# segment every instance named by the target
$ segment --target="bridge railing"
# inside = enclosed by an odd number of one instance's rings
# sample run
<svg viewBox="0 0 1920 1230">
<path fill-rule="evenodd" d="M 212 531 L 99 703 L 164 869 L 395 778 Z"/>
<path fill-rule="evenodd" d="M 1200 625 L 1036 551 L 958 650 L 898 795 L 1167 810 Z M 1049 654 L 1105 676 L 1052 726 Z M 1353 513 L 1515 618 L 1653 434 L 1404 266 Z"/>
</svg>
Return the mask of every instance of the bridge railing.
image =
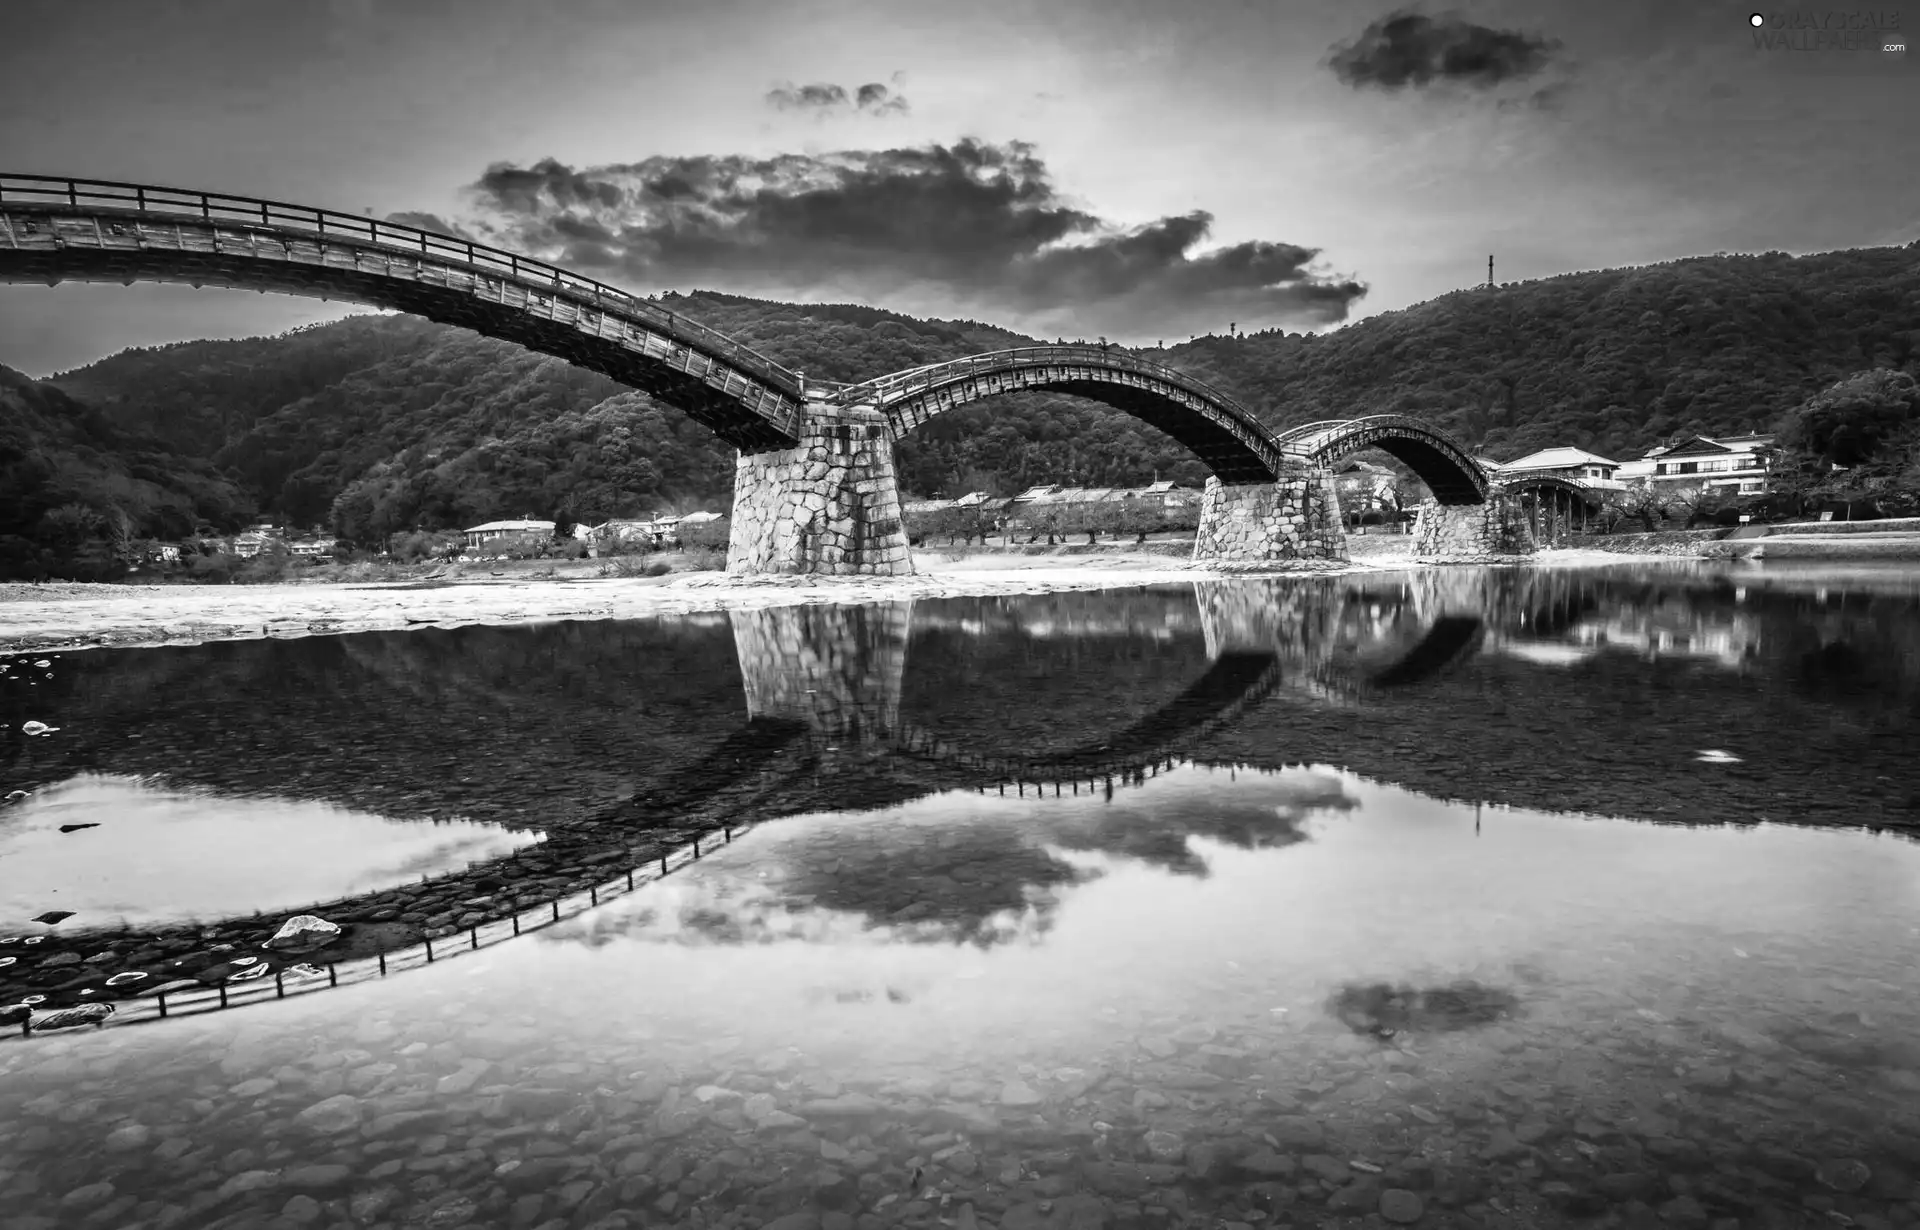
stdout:
<svg viewBox="0 0 1920 1230">
<path fill-rule="evenodd" d="M 1534 479 L 1553 479 L 1592 491 L 1606 490 L 1598 484 L 1605 480 L 1592 480 L 1570 475 L 1561 470 L 1542 468 L 1517 469 L 1503 469 L 1492 472 L 1489 477 L 1493 481 L 1501 483 Z"/>
<path fill-rule="evenodd" d="M 1357 420 L 1345 419 L 1323 420 L 1288 428 L 1275 434 L 1282 448 L 1290 452 L 1301 453 L 1312 451 L 1299 442 L 1323 431 L 1342 426 Z"/>
<path fill-rule="evenodd" d="M 274 228 L 286 228 L 449 260 L 587 300 L 598 310 L 643 321 L 797 398 L 800 386 L 795 373 L 725 335 L 638 296 L 526 256 L 404 224 L 272 200 L 126 183 L 0 173 L 0 208 L 12 204 L 69 214 L 120 210 Z"/>
<path fill-rule="evenodd" d="M 893 398 L 952 382 L 960 378 L 1047 363 L 1086 363 L 1135 372 L 1191 389 L 1256 423 L 1258 418 L 1234 398 L 1194 376 L 1174 368 L 1139 357 L 1117 347 L 1059 345 L 1015 348 L 931 364 L 851 386 L 838 395 L 850 401 L 876 397 Z"/>
<path fill-rule="evenodd" d="M 335 962 L 317 958 L 297 970 L 282 957 L 268 976 L 111 1000 L 114 1010 L 98 1027 L 122 1027 L 291 998 L 336 987 L 356 985 L 470 953 L 556 925 L 627 894 L 634 893 L 709 856 L 758 827 L 752 822 L 729 822 L 698 833 L 690 842 L 672 850 L 632 851 L 629 863 L 580 889 L 517 901 L 512 911 L 476 924 L 425 929 L 419 942 Z M 0 1041 L 48 1036 L 35 1031 L 31 1015 L 12 1033 L 0 1032 Z M 288 917 L 311 911 L 302 908 L 274 911 Z"/>
</svg>

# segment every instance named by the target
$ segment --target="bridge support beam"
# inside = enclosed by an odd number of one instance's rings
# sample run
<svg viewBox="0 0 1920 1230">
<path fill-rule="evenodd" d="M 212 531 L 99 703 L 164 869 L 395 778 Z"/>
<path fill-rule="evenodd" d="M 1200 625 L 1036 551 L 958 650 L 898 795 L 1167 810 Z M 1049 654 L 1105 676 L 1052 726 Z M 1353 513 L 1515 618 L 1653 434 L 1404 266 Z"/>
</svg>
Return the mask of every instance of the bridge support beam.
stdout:
<svg viewBox="0 0 1920 1230">
<path fill-rule="evenodd" d="M 738 456 L 726 571 L 735 574 L 800 573 L 839 575 L 909 575 L 914 572 L 901 515 L 893 455 L 884 414 L 873 406 L 840 407 L 810 396 L 799 444 L 794 448 Z"/>
<path fill-rule="evenodd" d="M 1348 559 L 1342 518 L 1331 472 L 1320 466 L 1286 472 L 1275 483 L 1227 486 L 1214 477 L 1206 480 L 1192 563 L 1221 570 L 1254 569 L 1305 560 L 1340 562 Z"/>
<path fill-rule="evenodd" d="M 1503 559 L 1530 554 L 1534 547 L 1524 511 L 1516 498 L 1496 489 L 1490 490 L 1485 503 L 1444 505 L 1432 500 L 1421 503 L 1415 523 L 1413 553 L 1416 558 L 1449 562 L 1475 562 Z"/>
</svg>

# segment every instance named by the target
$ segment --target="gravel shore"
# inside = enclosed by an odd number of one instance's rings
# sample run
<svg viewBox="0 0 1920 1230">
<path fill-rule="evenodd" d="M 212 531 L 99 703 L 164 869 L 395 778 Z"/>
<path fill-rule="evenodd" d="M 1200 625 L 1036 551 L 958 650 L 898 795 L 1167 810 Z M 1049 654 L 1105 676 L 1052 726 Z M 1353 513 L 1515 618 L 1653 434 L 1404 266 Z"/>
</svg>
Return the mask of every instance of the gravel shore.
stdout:
<svg viewBox="0 0 1920 1230">
<path fill-rule="evenodd" d="M 685 573 L 653 578 L 475 579 L 364 583 L 197 586 L 138 586 L 70 583 L 0 584 L 0 654 L 126 646 L 154 646 L 411 628 L 597 619 L 623 619 L 776 606 L 1076 591 L 1224 579 L 1223 575 L 1153 555 L 921 558 L 919 575 L 904 577 L 729 576 L 721 573 Z M 1355 551 L 1359 558 L 1342 568 L 1321 564 L 1299 570 L 1307 576 L 1422 566 L 1401 555 Z M 1619 564 L 1621 556 L 1589 551 L 1549 551 L 1533 558 L 1543 564 Z"/>
</svg>

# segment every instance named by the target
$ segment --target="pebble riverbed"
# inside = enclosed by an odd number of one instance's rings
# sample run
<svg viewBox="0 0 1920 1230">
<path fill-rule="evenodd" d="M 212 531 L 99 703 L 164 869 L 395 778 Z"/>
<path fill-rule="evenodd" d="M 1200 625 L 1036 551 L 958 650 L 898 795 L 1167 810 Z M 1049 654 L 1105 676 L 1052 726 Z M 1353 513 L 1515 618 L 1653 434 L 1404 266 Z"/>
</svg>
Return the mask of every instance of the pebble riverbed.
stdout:
<svg viewBox="0 0 1920 1230">
<path fill-rule="evenodd" d="M 1475 813 L 1343 775 L 1182 770 L 1107 799 L 925 800 L 881 812 L 796 818 L 712 857 L 677 880 L 526 940 L 382 983 L 146 1028 L 53 1036 L 0 1046 L 0 1223 L 6 1230 L 417 1227 L 597 1230 L 661 1226 L 793 1230 L 1133 1230 L 1164 1227 L 1909 1227 L 1920 1225 L 1920 1009 L 1909 962 L 1920 928 L 1920 850 L 1857 833 L 1689 831 L 1517 813 L 1479 828 Z M 1037 852 L 1078 871 L 957 941 L 908 900 L 1002 879 Z M 1199 812 L 1243 815 L 1240 834 L 1164 850 L 1110 835 L 1148 832 Z"/>
</svg>

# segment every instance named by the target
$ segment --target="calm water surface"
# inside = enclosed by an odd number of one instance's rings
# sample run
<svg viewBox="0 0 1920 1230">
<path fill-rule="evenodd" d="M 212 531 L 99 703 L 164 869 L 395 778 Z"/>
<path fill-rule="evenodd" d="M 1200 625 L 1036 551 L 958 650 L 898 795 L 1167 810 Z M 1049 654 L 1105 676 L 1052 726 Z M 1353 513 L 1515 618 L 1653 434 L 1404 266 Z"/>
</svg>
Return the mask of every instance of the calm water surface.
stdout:
<svg viewBox="0 0 1920 1230">
<path fill-rule="evenodd" d="M 1673 567 L 1574 573 L 1449 572 L 745 614 L 714 619 L 426 632 L 64 656 L 28 688 L 0 682 L 0 786 L 45 807 L 79 774 L 160 774 L 213 805 L 295 797 L 397 821 L 466 816 L 527 831 L 637 794 L 662 812 L 768 821 L 670 880 L 536 934 L 388 980 L 200 1017 L 0 1044 L 0 1226 L 860 1227 L 1475 1226 L 1920 1226 L 1920 807 L 1920 577 Z"/>
<path fill-rule="evenodd" d="M 532 837 L 466 822 L 424 826 L 304 799 L 228 799 L 202 792 L 173 792 L 144 779 L 87 774 L 41 791 L 0 814 L 0 929 L 31 931 L 30 920 L 52 909 L 72 914 L 58 925 L 71 928 L 215 919 L 385 888 L 478 860 L 498 857 Z"/>
</svg>

